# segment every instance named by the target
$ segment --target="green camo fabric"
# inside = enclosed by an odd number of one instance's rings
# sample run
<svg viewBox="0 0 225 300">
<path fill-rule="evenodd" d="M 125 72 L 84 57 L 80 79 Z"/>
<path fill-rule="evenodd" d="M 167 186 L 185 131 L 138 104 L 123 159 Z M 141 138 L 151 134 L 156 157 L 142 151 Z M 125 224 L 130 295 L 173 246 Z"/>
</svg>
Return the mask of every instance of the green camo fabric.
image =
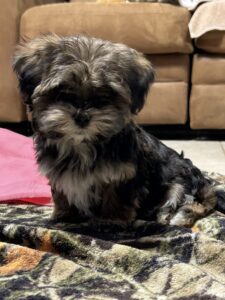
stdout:
<svg viewBox="0 0 225 300">
<path fill-rule="evenodd" d="M 77 225 L 61 223 L 55 224 L 50 219 L 52 208 L 29 205 L 9 205 L 1 204 L 0 209 L 0 299 L 36 299 L 40 300 L 49 299 L 153 299 L 161 300 L 170 299 L 225 299 L 225 216 L 217 212 L 197 222 L 193 228 L 189 229 L 172 226 L 163 226 L 156 223 L 138 220 L 126 229 L 120 225 L 92 224 L 85 223 Z M 214 176 L 225 188 L 225 177 L 214 174 L 210 174 Z"/>
</svg>

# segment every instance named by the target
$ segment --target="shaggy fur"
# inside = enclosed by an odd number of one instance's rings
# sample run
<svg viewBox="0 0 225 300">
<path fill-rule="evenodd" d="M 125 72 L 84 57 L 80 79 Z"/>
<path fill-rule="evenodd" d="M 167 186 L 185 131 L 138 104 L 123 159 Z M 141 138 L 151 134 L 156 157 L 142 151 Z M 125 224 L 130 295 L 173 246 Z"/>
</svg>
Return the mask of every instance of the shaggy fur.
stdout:
<svg viewBox="0 0 225 300">
<path fill-rule="evenodd" d="M 224 192 L 216 189 L 208 179 L 187 159 L 177 153 L 146 132 L 133 121 L 133 117 L 142 109 L 146 95 L 154 78 L 154 73 L 150 62 L 140 53 L 124 45 L 82 36 L 68 37 L 61 38 L 55 35 L 48 35 L 18 46 L 14 59 L 14 68 L 18 76 L 20 86 L 25 102 L 33 113 L 34 138 L 37 160 L 41 172 L 49 179 L 55 204 L 54 216 L 57 220 L 63 218 L 75 222 L 88 218 L 98 218 L 106 220 L 120 220 L 128 222 L 136 218 L 156 218 L 159 222 L 167 224 L 190 226 L 199 218 L 209 213 L 217 204 L 218 200 L 224 205 Z"/>
</svg>

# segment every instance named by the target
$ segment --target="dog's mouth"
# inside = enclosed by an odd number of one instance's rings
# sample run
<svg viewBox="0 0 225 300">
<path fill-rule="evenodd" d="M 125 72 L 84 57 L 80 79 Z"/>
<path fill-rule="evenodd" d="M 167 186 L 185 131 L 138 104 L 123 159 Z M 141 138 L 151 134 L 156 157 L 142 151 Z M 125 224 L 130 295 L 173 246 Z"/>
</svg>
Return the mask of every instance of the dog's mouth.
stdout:
<svg viewBox="0 0 225 300">
<path fill-rule="evenodd" d="M 80 126 L 76 124 L 72 118 L 71 119 L 65 118 L 63 122 L 63 120 L 58 121 L 52 121 L 52 120 L 51 116 L 45 116 L 41 117 L 38 123 L 38 131 L 47 138 L 51 141 L 57 141 L 61 139 L 64 140 L 64 139 L 71 140 L 76 140 L 80 142 L 82 142 L 89 139 L 88 132 L 88 127 L 91 126 L 90 124 L 85 126 L 83 124 Z"/>
<path fill-rule="evenodd" d="M 101 136 L 101 140 L 105 138 L 110 138 L 121 130 L 130 120 L 130 115 L 126 112 L 117 110 L 112 106 L 100 110 L 92 108 L 93 109 L 85 110 L 75 109 L 71 107 L 53 105 L 46 110 L 39 112 L 38 117 L 36 117 L 38 130 L 39 132 L 51 141 L 55 141 L 60 139 L 64 139 L 68 141 L 72 141 L 76 144 L 97 141 Z"/>
</svg>

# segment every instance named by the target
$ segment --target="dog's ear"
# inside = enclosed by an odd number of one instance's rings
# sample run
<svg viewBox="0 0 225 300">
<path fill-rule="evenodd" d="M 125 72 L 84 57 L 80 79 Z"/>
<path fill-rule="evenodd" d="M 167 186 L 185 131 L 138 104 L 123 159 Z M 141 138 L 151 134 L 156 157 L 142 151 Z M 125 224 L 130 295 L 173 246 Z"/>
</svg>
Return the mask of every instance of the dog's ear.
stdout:
<svg viewBox="0 0 225 300">
<path fill-rule="evenodd" d="M 132 113 L 136 114 L 143 108 L 147 94 L 152 83 L 154 82 L 155 74 L 154 70 L 149 60 L 148 60 L 140 53 L 138 53 L 134 60 L 131 64 L 129 68 L 128 77 L 128 84 L 131 94 L 131 102 L 132 100 L 131 111 Z"/>
<path fill-rule="evenodd" d="M 63 82 L 61 77 L 56 76 L 52 74 L 52 77 L 46 78 L 46 79 L 41 81 L 34 90 L 32 96 L 32 100 L 37 98 L 41 95 L 53 95 L 53 94 L 58 92 L 61 88 L 62 89 L 64 82 Z"/>
<path fill-rule="evenodd" d="M 32 95 L 35 89 L 40 83 L 44 74 L 51 62 L 53 58 L 55 46 L 58 39 L 58 37 L 54 35 L 50 35 L 39 38 L 33 40 L 28 42 L 24 42 L 17 46 L 13 59 L 13 67 L 19 81 L 19 87 L 22 94 L 25 104 L 32 108 Z"/>
<path fill-rule="evenodd" d="M 50 97 L 68 91 L 73 88 L 77 85 L 77 88 L 79 88 L 81 83 L 78 79 L 79 79 L 79 74 L 81 74 L 82 70 L 82 68 L 78 66 L 83 64 L 79 62 L 77 64 L 69 65 L 62 65 L 61 68 L 59 67 L 54 68 L 53 66 L 51 69 L 51 76 L 44 76 L 40 82 L 34 90 L 32 95 L 32 99 L 37 99 L 40 95 L 42 96 L 46 96 Z M 60 68 L 60 73 L 59 71 Z"/>
</svg>

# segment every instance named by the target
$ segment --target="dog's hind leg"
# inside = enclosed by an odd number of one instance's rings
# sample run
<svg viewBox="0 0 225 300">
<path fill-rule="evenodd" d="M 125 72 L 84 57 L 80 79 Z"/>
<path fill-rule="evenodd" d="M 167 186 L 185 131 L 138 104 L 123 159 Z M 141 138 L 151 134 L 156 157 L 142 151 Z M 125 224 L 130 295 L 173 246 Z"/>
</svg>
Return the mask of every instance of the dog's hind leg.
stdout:
<svg viewBox="0 0 225 300">
<path fill-rule="evenodd" d="M 193 201 L 193 203 L 187 203 L 180 207 L 177 212 L 174 216 L 170 221 L 170 225 L 175 225 L 180 226 L 191 227 L 197 220 L 206 216 L 210 213 L 215 209 L 219 209 L 220 211 L 225 212 L 225 190 L 218 186 L 208 185 L 208 184 L 202 188 L 196 195 L 196 200 L 198 201 Z"/>
<path fill-rule="evenodd" d="M 163 205 L 159 207 L 157 215 L 157 221 L 160 223 L 165 224 L 169 224 L 171 219 L 174 215 L 176 212 L 178 208 L 182 203 L 184 199 L 185 195 L 184 192 L 184 188 L 181 184 L 177 183 L 173 183 L 166 194 L 165 200 Z"/>
</svg>

